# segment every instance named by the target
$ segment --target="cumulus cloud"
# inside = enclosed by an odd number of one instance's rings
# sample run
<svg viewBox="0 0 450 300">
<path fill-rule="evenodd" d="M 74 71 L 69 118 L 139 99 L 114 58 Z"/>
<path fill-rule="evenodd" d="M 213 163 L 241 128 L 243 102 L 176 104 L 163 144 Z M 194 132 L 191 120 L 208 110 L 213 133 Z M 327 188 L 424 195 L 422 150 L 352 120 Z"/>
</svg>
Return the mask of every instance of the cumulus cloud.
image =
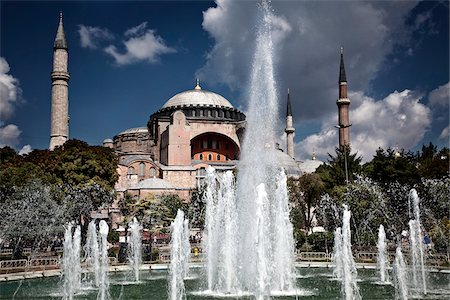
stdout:
<svg viewBox="0 0 450 300">
<path fill-rule="evenodd" d="M 99 47 L 99 43 L 106 40 L 112 40 L 114 37 L 112 33 L 108 29 L 104 28 L 87 26 L 81 24 L 77 26 L 79 27 L 78 32 L 80 36 L 80 42 L 82 47 L 85 48 L 96 49 Z"/>
<path fill-rule="evenodd" d="M 129 29 L 124 33 L 126 39 L 122 41 L 126 52 L 120 52 L 115 45 L 109 45 L 104 50 L 106 53 L 112 56 L 118 65 L 126 65 L 142 61 L 146 61 L 150 63 L 154 63 L 158 61 L 160 55 L 177 52 L 174 48 L 167 46 L 163 38 L 156 34 L 155 30 L 147 28 L 147 21 L 137 26 Z"/>
<path fill-rule="evenodd" d="M 274 19 L 274 53 L 279 91 L 285 91 L 289 87 L 291 91 L 293 110 L 296 121 L 317 121 L 336 111 L 337 85 L 339 66 L 339 48 L 344 46 L 347 75 L 350 90 L 365 90 L 382 66 L 386 56 L 392 52 L 395 45 L 408 39 L 405 26 L 405 18 L 417 3 L 413 1 L 388 2 L 346 1 L 331 2 L 313 1 L 272 1 Z M 203 13 L 203 27 L 214 40 L 214 45 L 207 55 L 207 61 L 197 72 L 198 76 L 211 84 L 226 84 L 232 89 L 240 89 L 244 83 L 248 82 L 255 45 L 255 22 L 258 13 L 256 1 L 234 1 L 216 0 L 216 7 L 211 7 Z M 285 92 L 280 94 L 281 99 L 285 99 Z"/>
<path fill-rule="evenodd" d="M 449 106 L 450 96 L 450 83 L 445 83 L 447 84 L 442 85 L 430 92 L 429 97 L 429 102 L 431 106 L 447 107 Z"/>
<path fill-rule="evenodd" d="M 30 145 L 24 145 L 20 151 L 19 150 L 19 155 L 25 155 L 33 151 L 32 150 L 32 149 Z"/>
<path fill-rule="evenodd" d="M 21 102 L 21 91 L 18 80 L 8 73 L 11 71 L 8 63 L 3 57 L 0 57 L 0 147 L 9 146 L 14 147 L 18 144 L 21 131 L 15 124 L 5 124 L 5 122 L 13 116 L 16 105 Z"/>
<path fill-rule="evenodd" d="M 9 74 L 10 69 L 9 65 L 6 60 L 2 57 L 0 57 L 0 126 L 13 115 L 16 106 L 20 101 L 20 97 L 21 91 L 18 80 Z"/>
<path fill-rule="evenodd" d="M 0 128 L 0 147 L 11 146 L 9 147 L 14 147 L 18 144 L 21 131 L 17 126 L 13 124 L 9 124 Z"/>
<path fill-rule="evenodd" d="M 380 147 L 384 148 L 397 146 L 406 149 L 410 149 L 417 144 L 421 140 L 431 124 L 431 110 L 426 106 L 420 102 L 421 96 L 409 90 L 405 90 L 401 92 L 396 91 L 379 101 L 375 101 L 375 99 L 365 96 L 362 92 L 354 92 L 349 95 L 352 100 L 350 112 L 350 118 L 353 125 L 350 129 L 351 133 L 351 142 L 352 150 L 357 152 L 363 156 L 363 161 L 367 161 L 371 160 L 376 150 Z M 299 142 L 296 146 L 296 151 L 299 157 L 308 157 L 314 149 L 321 158 L 325 159 L 328 153 L 334 154 L 334 150 L 338 143 L 338 137 L 337 130 L 333 127 L 337 122 L 335 113 L 329 117 L 322 125 L 322 129 L 318 134 L 314 134 Z"/>
<path fill-rule="evenodd" d="M 439 137 L 441 139 L 448 140 L 450 137 L 449 126 L 448 126 L 444 128 L 441 133 Z"/>
</svg>

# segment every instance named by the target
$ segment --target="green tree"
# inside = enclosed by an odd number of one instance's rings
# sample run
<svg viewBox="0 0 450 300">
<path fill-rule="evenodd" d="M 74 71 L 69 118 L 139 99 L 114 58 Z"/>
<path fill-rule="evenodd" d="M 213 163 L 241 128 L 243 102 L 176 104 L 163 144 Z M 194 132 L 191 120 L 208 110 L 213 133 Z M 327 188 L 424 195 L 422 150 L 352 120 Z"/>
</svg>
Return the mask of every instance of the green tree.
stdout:
<svg viewBox="0 0 450 300">
<path fill-rule="evenodd" d="M 347 147 L 343 148 L 335 148 L 336 156 L 329 154 L 329 159 L 327 163 L 321 165 L 317 168 L 316 172 L 321 178 L 325 185 L 325 188 L 327 192 L 331 190 L 336 186 L 346 184 L 346 161 L 347 163 L 347 171 L 349 183 L 353 182 L 357 175 L 361 174 L 362 169 L 361 164 L 361 157 L 356 153 L 351 154 L 351 147 Z"/>
<path fill-rule="evenodd" d="M 313 210 L 325 189 L 325 185 L 318 174 L 310 173 L 311 174 L 306 174 L 297 179 L 292 178 L 288 179 L 288 188 L 290 201 L 293 207 L 293 216 L 296 220 L 298 225 L 300 220 L 307 232 L 310 230 L 312 221 L 314 217 Z M 294 214 L 301 214 L 301 216 L 297 216 Z"/>
</svg>

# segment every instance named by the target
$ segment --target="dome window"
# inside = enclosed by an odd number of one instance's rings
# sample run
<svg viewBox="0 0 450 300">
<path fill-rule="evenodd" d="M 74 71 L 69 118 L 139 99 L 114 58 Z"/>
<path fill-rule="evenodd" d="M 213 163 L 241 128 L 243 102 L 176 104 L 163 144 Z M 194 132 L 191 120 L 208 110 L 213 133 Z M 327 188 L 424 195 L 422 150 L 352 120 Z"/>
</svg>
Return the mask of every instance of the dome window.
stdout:
<svg viewBox="0 0 450 300">
<path fill-rule="evenodd" d="M 221 158 L 219 153 L 217 156 L 217 160 L 220 161 Z"/>
<path fill-rule="evenodd" d="M 212 155 L 210 153 L 208 156 L 208 160 L 211 161 L 212 159 Z"/>
<path fill-rule="evenodd" d="M 156 173 L 156 169 L 153 167 L 151 167 L 150 170 L 150 177 L 153 178 L 155 177 Z"/>
<path fill-rule="evenodd" d="M 199 160 L 203 160 L 203 154 L 200 154 L 199 156 Z"/>
<path fill-rule="evenodd" d="M 135 170 L 134 167 L 130 166 L 128 169 L 128 175 L 134 175 L 135 174 Z"/>
</svg>

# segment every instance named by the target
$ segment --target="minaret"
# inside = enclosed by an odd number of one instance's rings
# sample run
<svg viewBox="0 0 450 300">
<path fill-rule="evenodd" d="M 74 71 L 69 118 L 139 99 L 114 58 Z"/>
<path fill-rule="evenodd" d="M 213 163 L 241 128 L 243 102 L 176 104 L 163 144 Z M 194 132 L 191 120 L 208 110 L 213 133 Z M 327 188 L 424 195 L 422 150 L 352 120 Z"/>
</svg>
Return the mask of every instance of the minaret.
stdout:
<svg viewBox="0 0 450 300">
<path fill-rule="evenodd" d="M 288 90 L 287 103 L 286 124 L 285 133 L 286 131 L 287 145 L 287 153 L 290 157 L 294 158 L 294 135 L 295 129 L 293 126 L 292 113 L 289 88 Z"/>
<path fill-rule="evenodd" d="M 64 144 L 68 138 L 69 121 L 68 112 L 68 82 L 70 78 L 68 71 L 68 49 L 63 27 L 62 13 L 60 13 L 58 28 L 53 49 L 54 49 L 53 70 L 51 74 L 52 86 L 52 97 L 51 120 L 51 127 L 50 144 L 49 149 L 53 150 L 56 146 L 60 146 Z"/>
<path fill-rule="evenodd" d="M 349 109 L 350 101 L 347 96 L 347 83 L 344 64 L 343 53 L 343 49 L 341 46 L 340 59 L 339 87 L 339 97 L 337 101 L 338 111 L 338 116 L 339 138 L 339 147 L 342 148 L 350 145 L 350 128 L 351 124 L 349 122 Z"/>
</svg>

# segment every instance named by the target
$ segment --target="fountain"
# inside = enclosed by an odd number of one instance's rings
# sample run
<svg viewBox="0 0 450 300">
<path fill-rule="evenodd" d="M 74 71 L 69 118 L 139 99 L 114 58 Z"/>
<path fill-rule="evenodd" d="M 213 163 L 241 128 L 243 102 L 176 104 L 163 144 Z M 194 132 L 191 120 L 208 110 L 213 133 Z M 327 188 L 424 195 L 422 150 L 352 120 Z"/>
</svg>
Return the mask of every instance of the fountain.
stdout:
<svg viewBox="0 0 450 300">
<path fill-rule="evenodd" d="M 129 229 L 130 235 L 128 245 L 128 259 L 129 265 L 134 274 L 134 280 L 139 282 L 139 273 L 140 267 L 142 263 L 142 227 L 139 223 L 135 217 L 129 225 Z"/>
<path fill-rule="evenodd" d="M 378 251 L 377 262 L 377 267 L 379 271 L 380 278 L 380 282 L 384 284 L 389 282 L 389 276 L 388 272 L 389 264 L 386 245 L 386 237 L 384 228 L 383 224 L 379 226 L 378 237 L 377 247 Z"/>
<path fill-rule="evenodd" d="M 97 297 L 98 300 L 104 300 L 109 299 L 109 282 L 108 275 L 109 265 L 107 243 L 107 238 L 109 231 L 109 227 L 105 220 L 101 220 L 99 224 L 100 244 L 99 242 L 100 248 L 100 255 L 99 290 Z"/>
<path fill-rule="evenodd" d="M 85 256 L 85 260 L 87 267 L 91 268 L 94 279 L 94 283 L 96 287 L 99 287 L 100 273 L 100 256 L 97 231 L 95 220 L 94 220 L 89 223 L 85 247 L 84 246 Z M 87 274 L 86 277 L 90 273 L 85 273 Z"/>
<path fill-rule="evenodd" d="M 72 236 L 73 223 L 69 223 L 66 227 L 65 233 L 64 246 L 64 253 L 62 265 L 63 286 L 63 299 L 72 299 L 76 293 L 80 291 L 81 287 L 81 275 L 80 254 L 81 232 L 81 227 L 77 225 L 74 232 Z"/>
<path fill-rule="evenodd" d="M 396 250 L 395 260 L 394 265 L 394 269 L 393 267 L 395 278 L 394 276 L 394 281 L 396 296 L 397 299 L 403 300 L 407 300 L 408 298 L 407 275 L 407 270 L 406 266 L 400 246 L 398 246 Z"/>
<path fill-rule="evenodd" d="M 410 201 L 412 201 L 413 205 L 413 213 L 414 219 L 409 220 L 410 242 L 410 252 L 412 268 L 412 277 L 414 285 L 418 291 L 424 294 L 427 294 L 426 273 L 424 263 L 424 259 L 423 238 L 421 226 L 420 221 L 419 198 L 415 189 L 411 189 L 409 197 Z"/>
<path fill-rule="evenodd" d="M 224 191 L 232 188 L 226 173 L 223 180 L 210 169 L 207 178 L 209 185 L 206 195 L 207 201 L 206 233 L 207 277 L 208 290 L 215 293 L 240 294 L 249 293 L 260 299 L 270 297 L 273 293 L 284 292 L 294 293 L 294 254 L 292 228 L 289 218 L 285 176 L 281 174 L 273 153 L 275 142 L 275 129 L 277 117 L 277 94 L 273 68 L 273 50 L 271 32 L 272 14 L 268 3 L 263 1 L 261 5 L 262 17 L 259 24 L 256 41 L 256 47 L 251 76 L 246 132 L 242 145 L 239 169 L 235 192 L 231 191 L 226 197 Z M 218 225 L 213 219 L 217 216 L 224 220 L 223 227 Z M 261 119 L 265 119 L 265 126 L 261 126 Z M 214 177 L 220 182 L 217 187 Z"/>
<path fill-rule="evenodd" d="M 351 246 L 351 236 L 350 223 L 351 213 L 346 205 L 344 205 L 342 232 L 341 228 L 337 228 L 335 232 L 336 233 L 335 240 L 335 267 L 334 273 L 337 278 L 341 280 L 341 291 L 342 299 L 351 300 L 359 300 L 361 297 L 357 283 L 357 275 L 356 264 L 353 257 Z"/>
<path fill-rule="evenodd" d="M 184 218 L 184 213 L 182 210 L 178 210 L 177 215 L 171 226 L 171 234 L 170 251 L 171 259 L 169 267 L 168 294 L 170 300 L 181 300 L 185 298 L 185 289 L 184 280 L 187 274 L 186 272 L 188 267 L 188 261 L 190 253 L 190 247 L 186 249 L 186 245 L 189 244 L 189 232 L 187 227 L 188 223 Z"/>
<path fill-rule="evenodd" d="M 343 279 L 343 270 L 342 249 L 342 238 L 341 227 L 337 227 L 335 230 L 334 235 L 334 239 L 333 260 L 334 267 L 333 271 L 333 275 L 336 279 L 341 280 Z"/>
</svg>

